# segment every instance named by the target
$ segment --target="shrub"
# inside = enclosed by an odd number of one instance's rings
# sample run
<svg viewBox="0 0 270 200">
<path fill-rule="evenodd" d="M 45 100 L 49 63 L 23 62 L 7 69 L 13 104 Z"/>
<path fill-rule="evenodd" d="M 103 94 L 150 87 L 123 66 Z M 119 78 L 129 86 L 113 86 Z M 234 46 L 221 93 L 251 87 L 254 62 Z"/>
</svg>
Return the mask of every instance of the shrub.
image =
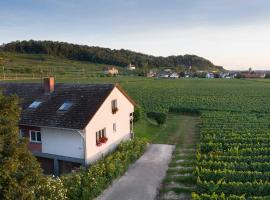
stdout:
<svg viewBox="0 0 270 200">
<path fill-rule="evenodd" d="M 61 177 L 65 188 L 67 191 L 67 195 L 68 199 L 93 199 L 103 192 L 103 190 L 107 188 L 109 184 L 111 184 L 114 179 L 122 175 L 127 169 L 131 163 L 132 163 L 142 155 L 146 148 L 147 141 L 144 139 L 140 139 L 136 138 L 136 139 L 119 144 L 115 152 L 107 156 L 103 159 L 92 165 L 89 169 L 65 175 Z"/>
<path fill-rule="evenodd" d="M 166 122 L 167 118 L 167 114 L 163 113 L 155 112 L 149 112 L 148 114 L 147 112 L 147 117 L 155 120 L 159 125 L 167 123 Z"/>
<path fill-rule="evenodd" d="M 134 112 L 134 117 L 133 121 L 136 122 L 140 120 L 142 118 L 143 114 L 143 110 L 140 106 L 136 106 Z"/>
<path fill-rule="evenodd" d="M 51 177 L 44 177 L 43 180 L 44 181 L 40 184 L 35 186 L 34 192 L 35 192 L 36 199 L 43 200 L 48 200 L 46 199 L 55 200 L 63 200 L 67 199 L 66 192 L 67 192 L 66 189 L 65 189 L 62 181 L 59 177 L 55 178 Z"/>
</svg>

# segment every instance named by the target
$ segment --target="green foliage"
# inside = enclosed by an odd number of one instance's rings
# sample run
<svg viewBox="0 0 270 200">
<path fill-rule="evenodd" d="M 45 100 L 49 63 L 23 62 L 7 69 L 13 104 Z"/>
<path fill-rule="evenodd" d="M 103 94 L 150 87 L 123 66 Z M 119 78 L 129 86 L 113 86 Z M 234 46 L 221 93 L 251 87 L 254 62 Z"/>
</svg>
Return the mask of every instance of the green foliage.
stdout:
<svg viewBox="0 0 270 200">
<path fill-rule="evenodd" d="M 103 69 L 105 65 L 88 62 L 71 60 L 65 58 L 43 54 L 23 54 L 8 52 L 3 52 L 3 57 L 4 59 L 2 63 L 0 58 L 0 67 L 3 63 L 5 72 L 7 78 L 22 78 L 20 77 L 27 78 L 25 77 L 34 78 L 38 78 L 46 76 L 52 76 L 59 77 L 63 78 L 63 77 L 67 78 L 69 77 L 73 79 L 77 77 L 78 78 L 95 77 L 104 76 Z M 2 76 L 2 69 L 1 67 L 0 76 Z"/>
<path fill-rule="evenodd" d="M 0 137 L 1 141 L 0 158 L 0 199 L 34 199 L 33 192 L 35 184 L 39 184 L 41 177 L 41 171 L 39 166 L 34 157 L 28 152 L 25 141 L 19 139 L 18 128 L 19 110 L 17 100 L 15 96 L 8 97 L 4 97 L 1 93 L 0 98 Z"/>
<path fill-rule="evenodd" d="M 155 112 L 149 112 L 148 114 L 147 112 L 147 117 L 153 119 L 160 125 L 165 124 L 167 119 L 167 114 L 163 113 Z"/>
<path fill-rule="evenodd" d="M 201 134 L 201 138 L 199 150 L 197 154 L 197 167 L 195 173 L 198 178 L 197 183 L 197 194 L 194 194 L 194 199 L 222 199 L 218 196 L 222 193 L 226 194 L 226 199 L 269 199 L 269 190 L 270 168 L 269 162 L 270 144 L 269 130 L 270 124 L 270 115 L 267 113 L 250 113 L 224 112 L 207 112 L 202 112 Z"/>
<path fill-rule="evenodd" d="M 35 41 L 32 40 L 28 41 L 18 41 L 5 44 L 2 48 L 4 51 L 13 52 L 33 54 L 45 54 L 62 57 L 74 60 L 87 61 L 95 63 L 116 65 L 119 66 L 126 66 L 131 63 L 135 64 L 137 67 L 141 68 L 140 73 L 145 73 L 146 69 L 150 67 L 152 68 L 169 67 L 176 68 L 193 66 L 194 68 L 201 69 L 224 70 L 221 68 L 216 66 L 208 60 L 201 57 L 195 55 L 191 55 L 162 57 L 156 57 L 121 49 L 122 50 L 113 50 L 106 48 L 95 47 L 91 47 L 84 45 L 79 45 L 71 44 L 63 42 L 43 41 Z"/>
<path fill-rule="evenodd" d="M 190 108 L 178 106 L 179 107 L 171 107 L 169 108 L 169 112 L 176 113 L 184 114 L 199 115 L 200 113 L 200 111 L 198 109 L 194 108 Z"/>
<path fill-rule="evenodd" d="M 57 178 L 46 176 L 48 177 L 43 177 L 41 183 L 36 185 L 35 184 L 34 191 L 35 195 L 35 199 L 44 200 L 63 200 L 67 199 L 66 192 L 67 194 L 67 190 L 65 189 L 61 179 L 59 177 L 55 177 Z"/>
<path fill-rule="evenodd" d="M 270 101 L 270 84 L 266 84 L 262 82 L 255 81 L 218 79 L 209 80 L 205 79 L 190 79 L 166 80 L 140 79 L 138 78 L 131 81 L 124 81 L 121 84 L 127 91 L 130 96 L 140 105 L 141 105 L 145 112 L 166 112 L 171 111 L 183 113 L 196 113 L 204 111 L 222 111 L 245 112 L 251 112 L 270 113 L 270 104 L 265 103 Z"/>
<path fill-rule="evenodd" d="M 136 139 L 121 143 L 117 148 L 117 150 L 113 153 L 89 167 L 89 170 L 81 170 L 81 171 L 62 176 L 61 178 L 67 191 L 67 195 L 69 199 L 93 199 L 103 192 L 103 190 L 107 188 L 110 183 L 116 178 L 122 175 L 127 169 L 131 163 L 132 163 L 142 155 L 145 150 L 147 142 L 145 139 Z"/>
<path fill-rule="evenodd" d="M 134 117 L 133 121 L 136 122 L 138 122 L 143 116 L 143 110 L 140 106 L 136 106 L 134 110 L 133 117 Z"/>
<path fill-rule="evenodd" d="M 265 76 L 266 79 L 269 79 L 270 77 L 270 73 L 267 73 Z"/>
<path fill-rule="evenodd" d="M 42 199 L 61 200 L 66 199 L 65 190 L 61 184 L 60 180 L 47 177 L 43 177 L 39 164 L 29 151 L 27 149 L 27 141 L 19 138 L 18 130 L 19 110 L 17 99 L 15 96 L 5 97 L 0 93 L 0 199 L 11 199 L 9 200 L 18 199 Z"/>
</svg>

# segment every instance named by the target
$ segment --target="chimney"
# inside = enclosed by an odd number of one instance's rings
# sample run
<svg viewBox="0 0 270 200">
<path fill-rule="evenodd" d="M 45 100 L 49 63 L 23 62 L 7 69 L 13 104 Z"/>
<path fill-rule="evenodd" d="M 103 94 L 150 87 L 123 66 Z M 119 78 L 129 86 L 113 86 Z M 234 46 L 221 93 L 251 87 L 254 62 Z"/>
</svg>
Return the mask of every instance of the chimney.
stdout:
<svg viewBox="0 0 270 200">
<path fill-rule="evenodd" d="M 50 93 L 54 92 L 54 77 L 48 77 L 44 78 L 43 84 L 44 92 L 46 93 Z"/>
</svg>

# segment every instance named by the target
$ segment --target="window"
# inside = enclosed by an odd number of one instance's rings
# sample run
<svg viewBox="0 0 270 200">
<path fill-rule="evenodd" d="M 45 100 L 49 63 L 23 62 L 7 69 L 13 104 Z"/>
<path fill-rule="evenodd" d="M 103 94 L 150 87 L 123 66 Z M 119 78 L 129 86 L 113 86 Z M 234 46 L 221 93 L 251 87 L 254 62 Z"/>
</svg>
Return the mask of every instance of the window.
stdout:
<svg viewBox="0 0 270 200">
<path fill-rule="evenodd" d="M 115 99 L 116 100 L 112 100 L 111 102 L 112 110 L 113 115 L 114 114 L 118 111 L 117 104 L 117 100 Z"/>
<path fill-rule="evenodd" d="M 40 101 L 35 101 L 31 104 L 30 104 L 28 108 L 34 109 L 38 107 L 42 102 Z"/>
<path fill-rule="evenodd" d="M 116 123 L 113 123 L 113 132 L 116 132 Z"/>
<path fill-rule="evenodd" d="M 101 146 L 103 144 L 101 143 L 106 143 L 108 139 L 106 136 L 106 128 L 103 129 L 96 132 L 96 144 L 97 146 Z"/>
<path fill-rule="evenodd" d="M 30 133 L 30 141 L 33 142 L 41 143 L 41 132 L 39 131 L 35 131 L 31 130 Z"/>
<path fill-rule="evenodd" d="M 20 129 L 20 137 L 26 137 L 27 135 L 27 130 L 25 129 Z"/>
<path fill-rule="evenodd" d="M 61 111 L 65 111 L 69 110 L 72 105 L 73 104 L 69 102 L 65 102 L 65 104 L 64 102 L 58 110 Z"/>
</svg>

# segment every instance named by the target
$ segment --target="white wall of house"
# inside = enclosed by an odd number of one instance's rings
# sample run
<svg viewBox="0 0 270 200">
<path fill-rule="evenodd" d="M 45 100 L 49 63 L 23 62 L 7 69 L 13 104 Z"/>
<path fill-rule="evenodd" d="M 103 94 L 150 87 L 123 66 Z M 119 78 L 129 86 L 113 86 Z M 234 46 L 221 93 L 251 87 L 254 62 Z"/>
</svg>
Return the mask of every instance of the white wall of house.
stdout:
<svg viewBox="0 0 270 200">
<path fill-rule="evenodd" d="M 60 129 L 52 128 L 41 128 L 42 150 L 43 153 L 55 154 L 56 155 L 71 157 L 76 158 L 84 158 L 84 155 L 83 142 L 82 138 L 77 131 L 73 130 Z"/>
<path fill-rule="evenodd" d="M 85 129 L 86 135 L 86 158 L 87 164 L 93 162 L 102 156 L 103 153 L 106 153 L 116 147 L 117 144 L 123 140 L 130 138 L 130 113 L 134 113 L 134 106 L 123 94 L 119 89 L 115 87 L 107 98 L 103 104 L 99 109 Z M 107 143 L 103 144 L 99 148 L 96 144 L 96 132 L 104 128 L 106 128 L 106 135 L 108 139 Z M 119 110 L 114 115 L 112 112 L 111 101 L 117 98 L 117 106 Z M 113 123 L 116 123 L 116 132 L 113 131 Z"/>
</svg>

